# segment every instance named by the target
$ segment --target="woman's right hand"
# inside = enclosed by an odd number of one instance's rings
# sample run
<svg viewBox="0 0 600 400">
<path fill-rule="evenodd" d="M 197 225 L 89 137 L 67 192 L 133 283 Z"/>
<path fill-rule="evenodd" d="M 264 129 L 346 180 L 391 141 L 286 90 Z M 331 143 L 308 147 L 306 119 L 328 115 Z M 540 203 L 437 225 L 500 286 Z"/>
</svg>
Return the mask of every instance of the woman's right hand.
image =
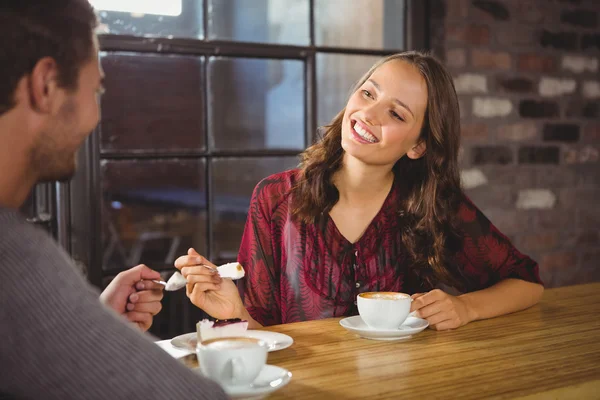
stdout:
<svg viewBox="0 0 600 400">
<path fill-rule="evenodd" d="M 190 248 L 187 255 L 179 257 L 175 262 L 175 267 L 179 269 L 188 282 L 186 286 L 186 294 L 193 304 L 206 312 L 214 318 L 221 319 L 242 318 L 245 312 L 243 304 L 237 288 L 231 279 L 222 279 L 218 274 L 216 266 L 195 251 L 194 249 Z"/>
</svg>

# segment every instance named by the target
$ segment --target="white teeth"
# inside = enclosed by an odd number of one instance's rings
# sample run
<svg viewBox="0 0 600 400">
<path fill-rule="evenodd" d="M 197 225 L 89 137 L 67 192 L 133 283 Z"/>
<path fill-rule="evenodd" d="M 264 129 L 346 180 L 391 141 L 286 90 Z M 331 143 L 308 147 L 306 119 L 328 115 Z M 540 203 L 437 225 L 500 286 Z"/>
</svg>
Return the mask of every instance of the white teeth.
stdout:
<svg viewBox="0 0 600 400">
<path fill-rule="evenodd" d="M 377 142 L 377 138 L 372 135 L 360 126 L 355 122 L 354 126 L 354 130 L 358 133 L 361 138 L 372 143 L 376 143 Z"/>
</svg>

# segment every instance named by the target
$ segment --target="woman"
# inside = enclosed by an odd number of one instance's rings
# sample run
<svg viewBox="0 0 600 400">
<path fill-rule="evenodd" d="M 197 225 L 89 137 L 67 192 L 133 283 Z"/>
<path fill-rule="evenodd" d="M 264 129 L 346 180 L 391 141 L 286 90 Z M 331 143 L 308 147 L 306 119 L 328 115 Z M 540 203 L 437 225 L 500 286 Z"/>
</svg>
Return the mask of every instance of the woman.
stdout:
<svg viewBox="0 0 600 400">
<path fill-rule="evenodd" d="M 238 259 L 248 272 L 241 284 L 241 297 L 232 281 L 220 279 L 210 268 L 215 266 L 192 250 L 175 263 L 188 280 L 187 293 L 192 302 L 216 318 L 240 318 L 248 320 L 250 327 L 357 314 L 355 295 L 367 291 L 398 291 L 411 293 L 414 299 L 412 309 L 436 330 L 454 329 L 474 320 L 488 318 L 524 309 L 538 303 L 543 291 L 536 262 L 517 251 L 461 191 L 457 161 L 460 127 L 458 102 L 451 77 L 441 64 L 429 55 L 407 52 L 388 57 L 377 63 L 359 82 L 345 107 L 326 128 L 323 139 L 303 153 L 300 169 L 276 174 L 261 181 L 254 190 Z M 458 296 L 450 295 L 453 287 L 464 294 Z"/>
</svg>

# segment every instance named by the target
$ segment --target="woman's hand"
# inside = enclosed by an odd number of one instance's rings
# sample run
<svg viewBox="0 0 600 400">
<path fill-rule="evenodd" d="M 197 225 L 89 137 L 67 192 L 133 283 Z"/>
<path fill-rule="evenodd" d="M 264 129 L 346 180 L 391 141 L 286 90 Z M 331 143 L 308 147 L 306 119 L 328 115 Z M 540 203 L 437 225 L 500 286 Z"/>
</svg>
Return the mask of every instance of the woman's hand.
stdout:
<svg viewBox="0 0 600 400">
<path fill-rule="evenodd" d="M 214 318 L 219 319 L 243 318 L 245 314 L 245 310 L 237 288 L 231 279 L 223 279 L 219 276 L 215 265 L 196 252 L 195 250 L 190 248 L 187 256 L 181 256 L 175 262 L 175 267 L 179 269 L 188 282 L 186 286 L 186 294 L 193 304 L 206 312 Z"/>
<path fill-rule="evenodd" d="M 411 311 L 415 311 L 415 316 L 421 318 L 426 319 L 429 323 L 429 328 L 436 330 L 448 330 L 457 328 L 466 324 L 472 321 L 471 314 L 467 303 L 459 297 L 453 296 L 446 293 L 438 289 L 425 293 L 419 293 L 412 295 L 413 301 L 411 305 Z"/>
</svg>

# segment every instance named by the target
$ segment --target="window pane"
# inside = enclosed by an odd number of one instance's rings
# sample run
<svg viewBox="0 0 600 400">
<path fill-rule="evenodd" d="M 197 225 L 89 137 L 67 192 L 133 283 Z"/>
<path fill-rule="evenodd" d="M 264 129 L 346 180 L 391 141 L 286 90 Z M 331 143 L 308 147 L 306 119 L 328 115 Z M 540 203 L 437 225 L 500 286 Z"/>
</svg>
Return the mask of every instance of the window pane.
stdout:
<svg viewBox="0 0 600 400">
<path fill-rule="evenodd" d="M 152 0 L 90 0 L 91 4 L 98 10 L 99 23 L 98 33 L 129 35 L 151 37 L 203 38 L 203 15 L 202 0 Z"/>
<path fill-rule="evenodd" d="M 404 19 L 405 0 L 352 0 L 352 5 L 348 6 L 349 0 L 315 0 L 315 38 L 317 46 L 343 47 L 373 49 L 405 49 L 405 33 Z"/>
<path fill-rule="evenodd" d="M 101 151 L 153 152 L 203 150 L 205 145 L 202 86 L 203 88 L 203 59 L 198 57 L 135 54 L 131 53 L 103 53 L 101 58 L 106 77 L 105 84 L 107 90 L 102 99 L 101 140 Z"/>
<path fill-rule="evenodd" d="M 256 184 L 261 180 L 272 174 L 294 168 L 298 165 L 298 157 L 262 157 L 260 158 L 217 158 L 212 161 L 212 169 L 213 191 L 211 199 L 211 213 L 213 228 L 213 248 L 212 252 L 213 262 L 223 262 L 236 260 L 242 235 L 253 190 Z"/>
<path fill-rule="evenodd" d="M 210 39 L 298 45 L 309 45 L 309 0 L 209 0 L 208 35 Z"/>
<path fill-rule="evenodd" d="M 105 160 L 101 163 L 102 185 L 101 189 L 102 195 L 103 269 L 108 270 L 122 269 L 142 263 L 157 269 L 172 268 L 174 260 L 180 255 L 185 254 L 189 247 L 193 247 L 202 254 L 206 254 L 206 195 L 205 166 L 203 160 Z"/>
<path fill-rule="evenodd" d="M 212 148 L 219 150 L 240 150 L 283 149 L 302 150 L 305 144 L 304 77 L 304 62 L 296 60 L 249 59 L 239 58 L 210 58 L 209 63 L 209 137 Z"/>
<path fill-rule="evenodd" d="M 317 78 L 317 109 L 318 126 L 328 124 L 342 108 L 344 108 L 354 85 L 371 67 L 381 57 L 375 56 L 362 56 L 318 53 L 316 58 Z"/>
</svg>

